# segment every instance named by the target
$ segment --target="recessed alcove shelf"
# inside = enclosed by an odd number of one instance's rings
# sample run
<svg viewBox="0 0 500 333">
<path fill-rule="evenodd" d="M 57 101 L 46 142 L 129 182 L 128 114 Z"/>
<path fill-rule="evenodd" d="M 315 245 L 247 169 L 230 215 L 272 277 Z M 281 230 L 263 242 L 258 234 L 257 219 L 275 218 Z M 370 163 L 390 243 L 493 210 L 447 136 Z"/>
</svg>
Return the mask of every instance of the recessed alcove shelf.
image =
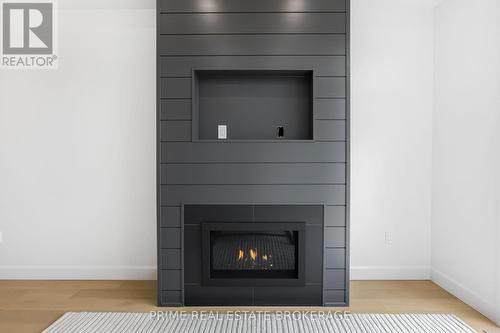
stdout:
<svg viewBox="0 0 500 333">
<path fill-rule="evenodd" d="M 193 71 L 192 129 L 193 141 L 203 140 L 232 141 L 269 141 L 314 140 L 314 74 L 312 70 L 221 70 L 199 69 Z M 220 129 L 226 132 L 226 136 L 218 134 Z"/>
</svg>

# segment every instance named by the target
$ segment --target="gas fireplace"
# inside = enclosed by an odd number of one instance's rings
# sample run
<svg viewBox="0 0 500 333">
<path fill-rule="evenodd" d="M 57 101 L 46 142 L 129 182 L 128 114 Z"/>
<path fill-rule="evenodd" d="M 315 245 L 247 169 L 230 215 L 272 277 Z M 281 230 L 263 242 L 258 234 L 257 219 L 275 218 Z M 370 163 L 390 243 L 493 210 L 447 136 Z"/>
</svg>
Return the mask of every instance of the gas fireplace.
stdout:
<svg viewBox="0 0 500 333">
<path fill-rule="evenodd" d="M 211 286 L 271 286 L 275 285 L 304 286 L 304 243 L 305 223 L 215 223 L 209 222 L 202 224 L 202 266 L 203 284 Z"/>
</svg>

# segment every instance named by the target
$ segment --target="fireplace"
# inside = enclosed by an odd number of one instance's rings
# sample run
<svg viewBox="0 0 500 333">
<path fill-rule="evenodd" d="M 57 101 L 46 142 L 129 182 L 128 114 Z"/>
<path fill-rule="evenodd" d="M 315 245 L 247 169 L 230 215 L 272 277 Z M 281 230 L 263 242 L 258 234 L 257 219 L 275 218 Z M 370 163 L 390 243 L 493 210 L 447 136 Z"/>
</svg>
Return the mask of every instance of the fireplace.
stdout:
<svg viewBox="0 0 500 333">
<path fill-rule="evenodd" d="M 210 222 L 202 224 L 202 285 L 212 286 L 304 286 L 304 255 L 305 223 L 247 223 L 243 222 L 235 223 L 215 223 Z"/>
<path fill-rule="evenodd" d="M 331 279 L 330 275 L 324 275 L 324 205 L 319 204 L 305 205 L 276 205 L 246 204 L 234 205 L 221 204 L 211 205 L 190 204 L 183 206 L 182 214 L 183 226 L 183 246 L 182 264 L 184 274 L 175 276 L 183 290 L 182 303 L 187 306 L 244 306 L 277 305 L 316 306 L 323 305 L 324 278 Z M 344 274 L 340 269 L 334 279 L 340 282 Z M 165 276 L 165 280 L 171 283 L 164 287 L 174 289 L 172 279 Z M 164 274 L 173 272 L 164 270 Z"/>
</svg>

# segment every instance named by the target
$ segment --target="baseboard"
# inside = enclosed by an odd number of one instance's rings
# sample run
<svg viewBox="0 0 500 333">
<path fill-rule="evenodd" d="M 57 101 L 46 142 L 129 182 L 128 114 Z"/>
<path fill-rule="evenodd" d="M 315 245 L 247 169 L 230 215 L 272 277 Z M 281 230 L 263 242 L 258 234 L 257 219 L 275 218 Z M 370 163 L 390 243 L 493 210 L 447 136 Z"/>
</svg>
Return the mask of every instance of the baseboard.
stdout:
<svg viewBox="0 0 500 333">
<path fill-rule="evenodd" d="M 353 280 L 430 280 L 430 268 L 422 266 L 397 267 L 387 266 L 354 266 L 350 268 L 350 279 Z"/>
<path fill-rule="evenodd" d="M 156 267 L 152 266 L 0 266 L 0 279 L 18 279 L 22 280 L 26 279 L 57 280 L 156 280 Z M 351 280 L 426 280 L 430 279 L 429 269 L 426 267 L 392 267 L 370 266 L 355 266 L 350 269 Z"/>
<path fill-rule="evenodd" d="M 0 266 L 0 279 L 19 280 L 156 280 L 156 267 L 152 266 Z"/>
<path fill-rule="evenodd" d="M 496 311 L 495 305 L 488 302 L 471 290 L 458 282 L 452 279 L 446 275 L 432 268 L 431 273 L 431 280 L 442 288 L 444 289 L 490 319 L 490 320 L 495 321 Z"/>
</svg>

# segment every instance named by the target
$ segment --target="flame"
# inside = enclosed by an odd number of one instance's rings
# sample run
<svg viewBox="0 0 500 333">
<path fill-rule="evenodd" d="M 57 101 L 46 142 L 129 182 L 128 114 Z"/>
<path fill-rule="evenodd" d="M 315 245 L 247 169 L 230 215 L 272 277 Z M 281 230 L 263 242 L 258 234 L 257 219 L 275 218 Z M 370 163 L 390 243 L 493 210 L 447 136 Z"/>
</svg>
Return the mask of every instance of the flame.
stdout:
<svg viewBox="0 0 500 333">
<path fill-rule="evenodd" d="M 267 261 L 268 260 L 268 256 L 267 255 L 263 255 L 262 258 L 262 260 Z"/>
<path fill-rule="evenodd" d="M 255 261 L 257 256 L 257 252 L 256 249 L 250 249 L 250 256 L 253 261 Z"/>
<path fill-rule="evenodd" d="M 244 251 L 240 249 L 239 248 L 238 256 L 237 260 L 243 260 L 244 256 Z"/>
</svg>

